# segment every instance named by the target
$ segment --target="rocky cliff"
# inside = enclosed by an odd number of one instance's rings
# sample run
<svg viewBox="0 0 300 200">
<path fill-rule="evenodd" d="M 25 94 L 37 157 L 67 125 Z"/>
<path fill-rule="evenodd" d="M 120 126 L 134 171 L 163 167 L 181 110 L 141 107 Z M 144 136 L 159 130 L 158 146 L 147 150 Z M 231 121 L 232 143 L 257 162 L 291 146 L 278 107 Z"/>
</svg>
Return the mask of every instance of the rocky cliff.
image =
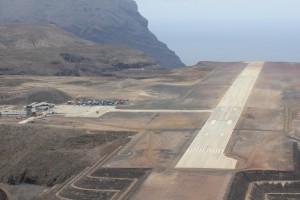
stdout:
<svg viewBox="0 0 300 200">
<path fill-rule="evenodd" d="M 148 23 L 146 19 L 139 14 L 137 4 L 132 0 L 0 0 L 0 23 L 48 23 L 53 24 L 63 29 L 73 33 L 83 38 L 102 44 L 124 44 L 128 46 L 142 51 L 154 57 L 157 62 L 162 66 L 167 67 L 175 67 L 184 66 L 176 54 L 172 51 L 163 43 L 158 40 L 148 29 Z"/>
</svg>

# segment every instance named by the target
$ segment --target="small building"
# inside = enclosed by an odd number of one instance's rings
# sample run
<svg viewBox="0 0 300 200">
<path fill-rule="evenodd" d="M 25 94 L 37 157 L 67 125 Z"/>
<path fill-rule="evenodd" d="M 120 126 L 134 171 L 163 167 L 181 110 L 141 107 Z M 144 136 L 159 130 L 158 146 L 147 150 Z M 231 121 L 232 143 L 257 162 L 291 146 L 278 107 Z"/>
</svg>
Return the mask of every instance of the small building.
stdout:
<svg viewBox="0 0 300 200">
<path fill-rule="evenodd" d="M 55 104 L 44 102 L 39 103 L 35 102 L 34 102 L 30 104 L 26 106 L 25 105 L 25 109 L 27 113 L 27 116 L 31 116 L 35 115 L 39 112 L 44 112 L 50 110 L 50 109 L 55 107 Z"/>
</svg>

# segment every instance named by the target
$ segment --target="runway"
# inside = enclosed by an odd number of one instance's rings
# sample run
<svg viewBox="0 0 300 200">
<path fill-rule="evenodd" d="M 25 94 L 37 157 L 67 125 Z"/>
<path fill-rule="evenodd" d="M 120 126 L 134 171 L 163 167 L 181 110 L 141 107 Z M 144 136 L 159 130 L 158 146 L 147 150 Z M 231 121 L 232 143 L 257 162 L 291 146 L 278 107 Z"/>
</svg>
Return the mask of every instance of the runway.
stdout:
<svg viewBox="0 0 300 200">
<path fill-rule="evenodd" d="M 234 129 L 242 112 L 248 98 L 264 64 L 263 62 L 251 62 L 241 73 L 236 79 L 219 103 L 217 107 L 213 110 L 212 114 L 208 120 L 193 141 L 176 166 L 176 168 L 194 168 L 217 169 L 235 169 L 237 161 L 224 155 L 224 152 Z"/>
</svg>

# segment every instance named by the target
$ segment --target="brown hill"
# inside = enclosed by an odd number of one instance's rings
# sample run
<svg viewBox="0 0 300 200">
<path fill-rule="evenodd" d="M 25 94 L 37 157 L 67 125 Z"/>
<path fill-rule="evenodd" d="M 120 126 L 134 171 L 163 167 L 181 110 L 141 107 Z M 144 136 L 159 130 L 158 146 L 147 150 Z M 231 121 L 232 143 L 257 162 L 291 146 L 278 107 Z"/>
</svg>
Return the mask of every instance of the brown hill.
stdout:
<svg viewBox="0 0 300 200">
<path fill-rule="evenodd" d="M 88 41 L 82 39 L 72 34 L 57 28 L 52 25 L 42 25 L 17 24 L 13 25 L 6 25 L 0 26 L 0 56 L 1 60 L 0 67 L 0 74 L 4 75 L 11 74 L 49 75 L 101 75 L 130 68 L 152 67 L 156 65 L 154 59 L 140 51 L 128 48 L 127 46 L 113 45 L 101 45 Z"/>
<path fill-rule="evenodd" d="M 4 25 L 0 26 L 0 48 L 3 49 L 13 48 L 14 49 L 26 49 L 47 48 L 56 47 L 56 48 L 85 45 L 86 46 L 94 46 L 96 45 L 92 42 L 81 39 L 77 37 L 72 34 L 57 28 L 52 25 L 41 25 L 19 24 L 15 24 L 13 25 Z"/>
</svg>

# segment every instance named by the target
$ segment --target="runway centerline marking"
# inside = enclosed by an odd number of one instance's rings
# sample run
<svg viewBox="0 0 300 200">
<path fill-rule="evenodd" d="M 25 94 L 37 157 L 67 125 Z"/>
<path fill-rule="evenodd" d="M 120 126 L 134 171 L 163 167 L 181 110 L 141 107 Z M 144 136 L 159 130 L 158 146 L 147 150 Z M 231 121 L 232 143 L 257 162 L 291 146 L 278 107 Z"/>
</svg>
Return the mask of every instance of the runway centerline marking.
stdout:
<svg viewBox="0 0 300 200">
<path fill-rule="evenodd" d="M 237 77 L 231 86 L 225 94 L 203 127 L 188 148 L 195 148 L 203 146 L 204 154 L 186 153 L 185 152 L 177 164 L 175 168 L 193 168 L 216 169 L 235 169 L 237 161 L 235 159 L 225 156 L 224 152 L 239 118 L 248 99 L 255 83 L 260 73 L 264 62 L 250 62 L 245 68 Z M 209 132 L 211 135 L 207 136 Z"/>
</svg>

